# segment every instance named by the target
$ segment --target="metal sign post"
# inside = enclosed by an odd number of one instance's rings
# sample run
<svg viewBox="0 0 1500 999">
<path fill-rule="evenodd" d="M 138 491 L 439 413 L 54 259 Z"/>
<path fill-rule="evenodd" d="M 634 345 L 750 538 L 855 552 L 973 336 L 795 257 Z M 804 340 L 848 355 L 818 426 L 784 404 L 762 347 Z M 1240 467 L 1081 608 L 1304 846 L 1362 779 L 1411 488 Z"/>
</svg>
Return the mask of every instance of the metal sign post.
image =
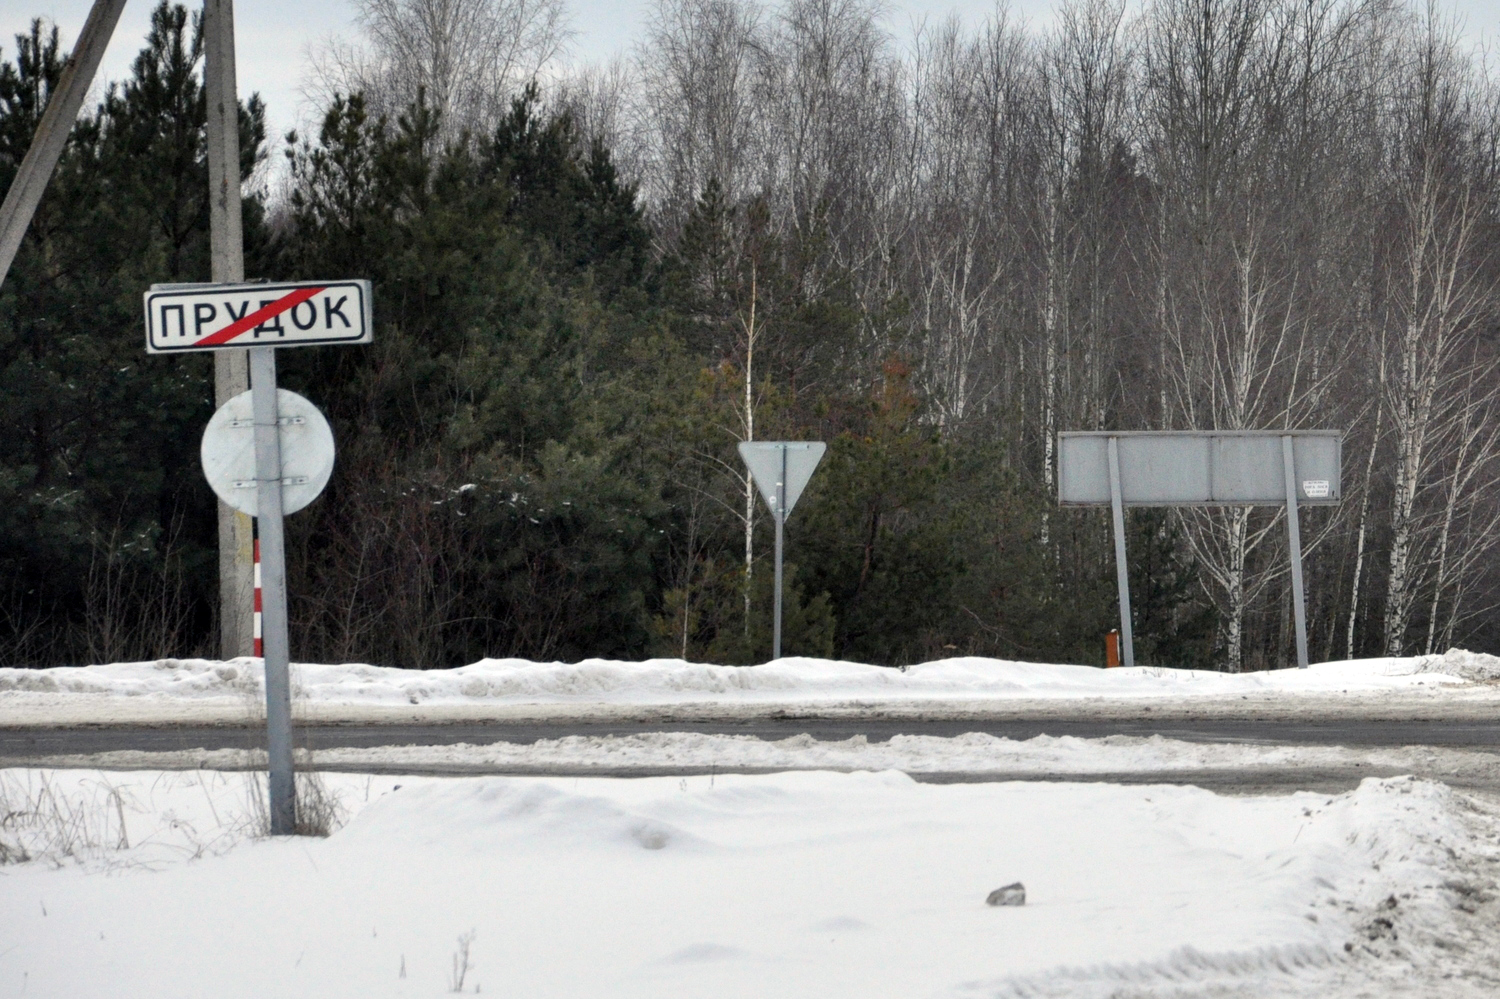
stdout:
<svg viewBox="0 0 1500 999">
<path fill-rule="evenodd" d="M 1112 509 L 1124 665 L 1134 665 L 1129 588 L 1124 532 L 1124 506 L 1276 505 L 1286 507 L 1298 667 L 1307 668 L 1308 659 L 1299 516 L 1300 505 L 1335 505 L 1341 501 L 1341 431 L 1070 432 L 1059 434 L 1059 505 L 1110 505 Z"/>
<path fill-rule="evenodd" d="M 784 529 L 787 509 L 786 502 L 787 449 L 782 447 L 779 451 L 781 460 L 777 486 L 777 499 L 775 513 L 774 600 L 773 627 L 773 660 L 781 658 L 781 645 L 783 602 L 783 569 Z"/>
<path fill-rule="evenodd" d="M 205 474 L 217 494 L 230 507 L 256 518 L 260 534 L 262 638 L 266 698 L 271 833 L 289 835 L 296 829 L 294 767 L 291 728 L 289 646 L 283 515 L 302 508 L 322 491 L 333 466 L 332 436 L 323 417 L 305 399 L 277 389 L 275 350 L 279 347 L 339 343 L 369 343 L 373 327 L 370 283 L 356 280 L 275 285 L 155 285 L 144 297 L 148 353 L 158 354 L 210 350 L 238 350 L 249 344 L 250 412 L 246 420 L 243 394 L 224 402 L 206 429 L 202 447 Z M 240 434 L 253 430 L 253 472 L 243 467 L 247 449 Z"/>
<path fill-rule="evenodd" d="M 307 399 L 276 387 L 274 348 L 264 347 L 250 350 L 255 387 L 229 400 L 215 413 L 204 432 L 200 448 L 205 477 L 225 505 L 242 516 L 258 518 L 263 553 L 261 588 L 261 648 L 253 653 L 264 660 L 265 667 L 272 830 L 284 833 L 295 829 L 295 795 L 292 783 L 292 750 L 283 517 L 305 507 L 323 491 L 333 470 L 335 450 L 332 432 L 325 418 Z"/>
<path fill-rule="evenodd" d="M 738 449 L 775 519 L 774 609 L 773 622 L 773 659 L 780 659 L 783 610 L 783 567 L 784 527 L 786 518 L 799 498 L 826 450 L 823 442 L 741 442 Z"/>
<path fill-rule="evenodd" d="M 257 491 L 257 521 L 261 550 L 262 627 L 267 723 L 271 831 L 273 835 L 290 835 L 296 828 L 290 701 L 289 652 L 282 503 L 282 466 L 277 399 L 275 347 L 257 347 L 250 351 L 251 388 L 253 408 Z"/>
</svg>

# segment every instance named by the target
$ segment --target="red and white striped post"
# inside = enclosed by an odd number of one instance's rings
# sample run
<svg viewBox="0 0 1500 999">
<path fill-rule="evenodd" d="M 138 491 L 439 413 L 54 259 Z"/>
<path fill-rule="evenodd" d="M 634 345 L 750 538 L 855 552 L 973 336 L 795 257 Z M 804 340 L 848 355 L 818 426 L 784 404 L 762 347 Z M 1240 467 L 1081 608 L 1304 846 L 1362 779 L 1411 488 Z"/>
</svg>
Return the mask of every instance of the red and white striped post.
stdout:
<svg viewBox="0 0 1500 999">
<path fill-rule="evenodd" d="M 253 594 L 253 656 L 259 658 L 263 658 L 262 628 L 262 594 L 261 573 L 260 540 L 256 537 L 253 544 Z"/>
</svg>

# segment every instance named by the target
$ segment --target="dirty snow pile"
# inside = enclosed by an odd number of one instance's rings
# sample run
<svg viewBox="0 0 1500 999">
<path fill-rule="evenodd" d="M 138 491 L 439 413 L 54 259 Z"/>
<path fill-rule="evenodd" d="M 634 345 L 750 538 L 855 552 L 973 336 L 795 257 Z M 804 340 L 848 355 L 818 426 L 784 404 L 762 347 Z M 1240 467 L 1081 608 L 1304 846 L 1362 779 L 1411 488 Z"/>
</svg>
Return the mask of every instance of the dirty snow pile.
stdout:
<svg viewBox="0 0 1500 999">
<path fill-rule="evenodd" d="M 323 769 L 402 768 L 432 772 L 473 770 L 506 773 L 638 773 L 659 770 L 713 772 L 739 770 L 894 770 L 914 774 L 955 773 L 999 775 L 1112 775 L 1139 773 L 1191 775 L 1199 771 L 1354 770 L 1359 767 L 1379 768 L 1386 773 L 1441 772 L 1446 778 L 1494 774 L 1500 755 L 1483 750 L 1423 746 L 1361 747 L 1191 742 L 1154 735 L 1147 737 L 1117 735 L 1100 738 L 1038 736 L 1022 741 L 975 732 L 952 737 L 899 734 L 877 743 L 860 734 L 844 740 L 819 740 L 806 733 L 774 741 L 746 735 L 662 732 L 614 736 L 573 736 L 516 743 L 342 747 L 317 750 L 317 765 Z M 197 749 L 162 753 L 122 752 L 54 761 L 92 766 L 221 767 L 266 766 L 263 751 Z"/>
<path fill-rule="evenodd" d="M 1500 677 L 1500 658 L 1456 650 L 1440 656 L 1356 660 L 1318 664 L 1307 670 L 1292 669 L 1239 674 L 1146 667 L 1105 670 L 1082 666 L 1027 663 L 972 657 L 941 660 L 898 669 L 829 660 L 787 658 L 759 666 L 731 667 L 662 659 L 634 662 L 588 660 L 578 663 L 540 663 L 515 659 L 487 659 L 465 667 L 422 671 L 354 664 L 300 664 L 294 672 L 298 701 L 312 709 L 484 705 L 844 704 L 1108 699 L 1200 699 L 1272 694 L 1321 695 L 1394 691 Z M 190 711 L 193 704 L 241 709 L 253 701 L 261 683 L 260 660 L 169 660 L 41 669 L 0 668 L 0 711 L 98 704 L 109 721 L 108 702 L 119 712 L 154 704 Z"/>
<path fill-rule="evenodd" d="M 806 773 L 651 780 L 323 776 L 351 820 L 328 839 L 246 840 L 244 810 L 255 789 L 252 775 L 0 771 L 0 791 L 10 812 L 0 838 L 28 826 L 30 860 L 0 868 L 0 994 L 87 997 L 439 996 L 457 991 L 539 999 L 574 997 L 998 997 L 1494 995 L 1494 818 L 1443 786 L 1408 778 L 1368 780 L 1349 794 L 1228 798 L 1190 787 L 1077 784 L 920 785 L 900 773 Z M 983 901 L 995 887 L 1024 882 L 1026 905 L 991 909 Z M 55 821 L 25 814 L 45 786 Z"/>
<path fill-rule="evenodd" d="M 1412 659 L 1414 673 L 1433 673 L 1457 677 L 1467 681 L 1500 681 L 1500 657 L 1454 648 L 1441 655 L 1416 657 Z"/>
<path fill-rule="evenodd" d="M 1118 779 L 1123 774 L 1154 774 L 1156 779 L 1198 780 L 1203 773 L 1239 773 L 1253 785 L 1256 773 L 1311 771 L 1365 776 L 1418 773 L 1461 786 L 1488 783 L 1500 764 L 1500 754 L 1482 749 L 1427 746 L 1362 747 L 1196 742 L 1162 737 L 1115 735 L 1099 738 L 1041 735 L 1022 741 L 975 732 L 951 737 L 900 734 L 875 742 L 860 734 L 843 740 L 821 740 L 805 733 L 782 739 L 690 732 L 655 732 L 625 735 L 575 735 L 534 741 L 321 748 L 314 754 L 318 769 L 386 772 L 611 775 L 640 776 L 656 772 L 713 773 L 788 770 L 896 770 L 915 775 L 966 774 L 1013 779 L 1072 776 Z M 239 770 L 266 767 L 264 750 L 187 748 L 167 751 L 125 751 L 31 758 L 30 765 L 124 769 Z"/>
</svg>

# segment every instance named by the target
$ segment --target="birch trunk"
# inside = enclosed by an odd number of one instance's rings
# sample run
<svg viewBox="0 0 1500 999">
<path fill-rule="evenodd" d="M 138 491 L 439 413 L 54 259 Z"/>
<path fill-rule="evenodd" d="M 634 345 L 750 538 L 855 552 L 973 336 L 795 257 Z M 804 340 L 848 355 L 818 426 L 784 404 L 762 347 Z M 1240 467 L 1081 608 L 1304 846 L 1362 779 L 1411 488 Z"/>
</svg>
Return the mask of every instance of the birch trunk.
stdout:
<svg viewBox="0 0 1500 999">
<path fill-rule="evenodd" d="M 1056 229 L 1058 208 L 1054 200 L 1047 208 L 1046 278 L 1043 314 L 1044 365 L 1043 406 L 1043 446 L 1044 450 L 1043 479 L 1048 501 L 1055 495 L 1055 450 L 1058 421 L 1057 412 L 1057 333 L 1059 306 L 1057 301 L 1058 237 Z M 1047 551 L 1051 548 L 1049 507 L 1044 504 L 1041 528 L 1041 544 Z"/>
<path fill-rule="evenodd" d="M 1249 510 L 1243 507 L 1232 510 L 1229 520 L 1228 556 L 1226 595 L 1226 612 L 1225 632 L 1226 662 L 1229 673 L 1239 673 L 1243 668 L 1244 613 L 1247 604 L 1244 578 L 1247 526 Z"/>
<path fill-rule="evenodd" d="M 1358 522 L 1352 588 L 1346 635 L 1346 659 L 1354 659 L 1356 624 L 1365 554 L 1369 513 L 1373 486 L 1373 468 L 1380 437 L 1382 419 L 1384 411 L 1383 404 L 1377 404 L 1375 423 L 1366 465 Z"/>
<path fill-rule="evenodd" d="M 753 364 L 756 333 L 757 276 L 755 263 L 751 263 L 751 292 L 748 316 L 745 322 L 746 346 L 744 412 L 745 441 L 755 441 L 753 387 Z M 755 484 L 747 469 L 745 476 L 744 555 L 744 633 L 748 641 L 751 627 L 753 558 L 753 537 L 755 506 Z"/>
</svg>

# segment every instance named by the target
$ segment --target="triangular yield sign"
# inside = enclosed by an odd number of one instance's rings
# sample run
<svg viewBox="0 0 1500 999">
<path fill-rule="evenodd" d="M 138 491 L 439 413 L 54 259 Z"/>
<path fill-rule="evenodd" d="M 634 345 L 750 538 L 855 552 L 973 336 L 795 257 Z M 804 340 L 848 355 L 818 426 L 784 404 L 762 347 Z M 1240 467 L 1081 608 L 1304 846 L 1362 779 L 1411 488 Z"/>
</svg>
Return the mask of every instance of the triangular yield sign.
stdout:
<svg viewBox="0 0 1500 999">
<path fill-rule="evenodd" d="M 778 487 L 782 484 L 783 470 L 785 475 L 784 502 L 784 516 L 789 514 L 802 493 L 826 450 L 826 444 L 822 442 L 743 442 L 738 445 L 739 451 L 771 512 L 776 515 Z"/>
</svg>

